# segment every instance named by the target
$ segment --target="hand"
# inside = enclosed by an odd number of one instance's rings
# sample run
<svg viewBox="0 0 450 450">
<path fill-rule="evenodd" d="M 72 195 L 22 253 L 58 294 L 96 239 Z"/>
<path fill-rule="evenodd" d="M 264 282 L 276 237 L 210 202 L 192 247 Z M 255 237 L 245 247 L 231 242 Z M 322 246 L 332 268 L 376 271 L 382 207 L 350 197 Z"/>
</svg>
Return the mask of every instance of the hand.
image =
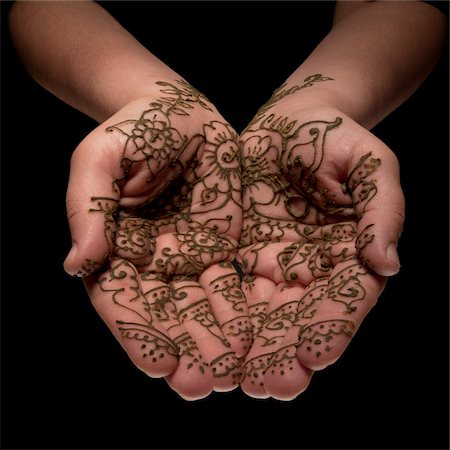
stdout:
<svg viewBox="0 0 450 450">
<path fill-rule="evenodd" d="M 240 156 L 236 134 L 205 97 L 184 81 L 157 82 L 156 89 L 146 98 L 132 102 L 92 132 L 79 146 L 73 154 L 67 198 L 68 215 L 74 245 L 66 260 L 65 267 L 69 273 L 83 277 L 92 303 L 137 367 L 153 377 L 164 376 L 171 387 L 186 399 L 197 399 L 208 395 L 212 390 L 227 391 L 237 387 L 241 373 L 238 358 L 245 355 L 251 344 L 251 327 L 239 277 L 231 263 L 235 256 L 242 222 L 241 203 Z"/>
<path fill-rule="evenodd" d="M 305 80 L 305 85 L 292 88 L 281 87 L 261 109 L 242 135 L 243 226 L 239 253 L 245 276 L 243 285 L 254 330 L 254 343 L 246 358 L 243 369 L 242 389 L 251 396 L 262 398 L 270 396 L 284 400 L 292 399 L 306 388 L 314 371 L 325 367 L 339 358 L 382 291 L 387 277 L 400 270 L 396 248 L 403 224 L 404 200 L 399 181 L 399 168 L 395 156 L 380 140 L 338 110 L 324 106 L 304 105 L 296 92 L 326 78 L 316 75 Z"/>
</svg>

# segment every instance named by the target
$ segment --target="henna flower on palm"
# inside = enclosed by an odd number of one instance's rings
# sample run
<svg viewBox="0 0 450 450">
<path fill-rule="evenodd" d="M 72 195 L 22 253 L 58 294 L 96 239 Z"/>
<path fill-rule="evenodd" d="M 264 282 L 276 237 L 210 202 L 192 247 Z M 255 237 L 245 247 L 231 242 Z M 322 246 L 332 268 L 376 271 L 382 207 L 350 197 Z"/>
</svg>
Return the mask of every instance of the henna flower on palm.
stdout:
<svg viewBox="0 0 450 450">
<path fill-rule="evenodd" d="M 179 234 L 178 239 L 180 242 L 180 251 L 183 255 L 187 256 L 192 263 L 202 269 L 211 263 L 213 259 L 226 260 L 230 252 L 234 250 L 235 246 L 227 237 L 218 235 L 214 230 L 207 228 L 199 227 L 190 230 L 184 234 Z"/>
</svg>

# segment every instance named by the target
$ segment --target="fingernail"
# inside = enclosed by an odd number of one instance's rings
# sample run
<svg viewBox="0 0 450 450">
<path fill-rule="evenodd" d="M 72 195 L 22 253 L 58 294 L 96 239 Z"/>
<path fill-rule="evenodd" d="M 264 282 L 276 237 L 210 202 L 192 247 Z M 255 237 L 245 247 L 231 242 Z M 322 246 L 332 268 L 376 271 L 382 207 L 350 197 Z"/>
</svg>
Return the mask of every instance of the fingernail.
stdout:
<svg viewBox="0 0 450 450">
<path fill-rule="evenodd" d="M 395 264 L 395 272 L 394 269 L 392 275 L 395 275 L 400 269 L 400 262 L 397 250 L 397 245 L 393 243 L 391 243 L 388 247 L 386 253 L 386 257 L 394 266 Z"/>
<path fill-rule="evenodd" d="M 73 244 L 71 249 L 68 254 L 63 264 L 64 266 L 65 271 L 70 275 L 74 276 L 78 273 L 73 271 L 70 266 L 72 262 L 75 258 L 77 253 L 77 248 L 76 244 Z"/>
</svg>

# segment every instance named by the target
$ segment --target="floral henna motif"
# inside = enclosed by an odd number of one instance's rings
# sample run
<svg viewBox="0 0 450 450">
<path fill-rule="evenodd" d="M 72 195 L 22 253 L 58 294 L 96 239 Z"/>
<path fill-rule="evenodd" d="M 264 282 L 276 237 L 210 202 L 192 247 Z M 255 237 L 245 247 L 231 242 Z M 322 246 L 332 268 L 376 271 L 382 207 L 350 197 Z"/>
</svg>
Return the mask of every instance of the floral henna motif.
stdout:
<svg viewBox="0 0 450 450">
<path fill-rule="evenodd" d="M 162 95 L 157 101 L 150 103 L 150 108 L 142 113 L 139 119 L 123 121 L 106 129 L 107 132 L 118 131 L 127 137 L 121 161 L 125 178 L 135 163 L 146 162 L 150 178 L 155 176 L 170 163 L 176 161 L 181 152 L 185 149 L 189 141 L 188 136 L 182 134 L 172 126 L 171 115 L 180 116 L 189 116 L 188 110 L 193 109 L 196 104 L 207 110 L 212 111 L 205 97 L 183 80 L 178 80 L 177 84 L 165 82 L 156 82 L 161 88 Z"/>
</svg>

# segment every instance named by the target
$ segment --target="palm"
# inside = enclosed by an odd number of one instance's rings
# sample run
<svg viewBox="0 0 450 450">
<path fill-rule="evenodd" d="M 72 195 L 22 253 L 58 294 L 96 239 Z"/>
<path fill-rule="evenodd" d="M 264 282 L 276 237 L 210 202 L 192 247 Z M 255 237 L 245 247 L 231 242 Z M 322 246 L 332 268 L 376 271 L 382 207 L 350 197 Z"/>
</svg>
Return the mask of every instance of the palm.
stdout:
<svg viewBox="0 0 450 450">
<path fill-rule="evenodd" d="M 184 82 L 160 84 L 160 96 L 134 108 L 130 115 L 105 128 L 117 146 L 103 161 L 105 166 L 112 162 L 120 176 L 113 177 L 109 193 L 92 196 L 93 207 L 89 210 L 103 216 L 103 246 L 107 245 L 109 262 L 97 277 L 97 282 L 91 276 L 86 282 L 93 304 L 138 367 L 153 376 L 165 376 L 170 385 L 185 398 L 200 398 L 213 390 L 230 390 L 238 385 L 240 374 L 239 358 L 248 351 L 251 338 L 250 324 L 239 278 L 231 263 L 234 258 L 241 227 L 241 210 L 240 161 L 236 134 L 204 97 Z M 88 268 L 98 268 L 100 264 L 87 264 Z"/>
<path fill-rule="evenodd" d="M 374 304 L 384 285 L 384 278 L 371 271 L 371 256 L 378 257 L 371 247 L 377 244 L 375 236 L 378 224 L 370 222 L 376 219 L 370 206 L 378 194 L 377 178 L 380 166 L 393 158 L 379 141 L 352 121 L 330 110 L 302 111 L 286 102 L 280 102 L 260 112 L 241 136 L 243 152 L 243 225 L 239 252 L 245 276 L 243 284 L 253 325 L 255 340 L 244 364 L 242 386 L 249 395 L 257 397 L 293 398 L 306 388 L 314 370 L 322 368 L 336 360 L 344 350 L 364 317 Z"/>
</svg>

